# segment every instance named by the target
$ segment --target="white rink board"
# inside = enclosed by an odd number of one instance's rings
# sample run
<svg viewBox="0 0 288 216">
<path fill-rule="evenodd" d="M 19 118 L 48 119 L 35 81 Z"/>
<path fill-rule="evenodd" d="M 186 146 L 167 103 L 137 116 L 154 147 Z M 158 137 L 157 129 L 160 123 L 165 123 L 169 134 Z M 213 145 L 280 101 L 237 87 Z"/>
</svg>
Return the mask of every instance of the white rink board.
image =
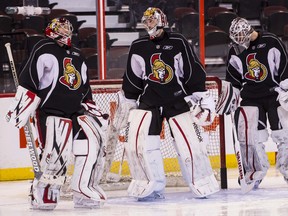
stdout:
<svg viewBox="0 0 288 216">
<path fill-rule="evenodd" d="M 28 150 L 26 148 L 22 149 L 20 149 L 19 129 L 15 128 L 12 124 L 6 122 L 5 117 L 6 114 L 12 100 L 11 96 L 10 98 L 0 98 L 0 150 L 0 169 L 13 168 L 31 167 L 31 161 L 30 159 Z"/>
<path fill-rule="evenodd" d="M 19 144 L 20 146 L 19 139 L 19 130 L 10 124 L 5 121 L 5 115 L 12 100 L 12 97 L 8 97 L 4 98 L 0 97 L 0 123 L 1 127 L 0 134 L 0 169 L 15 168 L 20 168 L 31 167 L 31 163 L 29 155 L 27 149 L 20 149 Z M 231 129 L 230 115 L 225 119 L 226 149 L 226 154 L 234 154 Z M 277 151 L 276 146 L 272 141 L 270 137 L 266 145 L 266 152 L 273 152 Z"/>
</svg>

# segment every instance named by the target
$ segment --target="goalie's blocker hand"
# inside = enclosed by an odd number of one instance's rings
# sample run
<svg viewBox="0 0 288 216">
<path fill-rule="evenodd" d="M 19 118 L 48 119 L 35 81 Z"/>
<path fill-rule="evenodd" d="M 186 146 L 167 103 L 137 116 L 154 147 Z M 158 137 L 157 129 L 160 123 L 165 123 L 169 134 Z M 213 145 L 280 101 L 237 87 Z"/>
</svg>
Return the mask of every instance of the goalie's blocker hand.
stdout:
<svg viewBox="0 0 288 216">
<path fill-rule="evenodd" d="M 85 110 L 84 114 L 88 115 L 92 117 L 97 121 L 100 126 L 107 125 L 107 121 L 109 121 L 109 114 L 105 113 L 103 114 L 101 110 L 96 104 L 93 100 L 87 100 L 83 103 L 81 103 L 82 106 Z"/>
<path fill-rule="evenodd" d="M 189 105 L 191 114 L 192 114 L 192 118 L 195 123 L 202 126 L 206 126 L 211 124 L 214 120 L 215 116 L 215 101 L 211 94 L 210 96 L 209 90 L 204 92 L 195 92 L 191 95 L 187 96 L 184 98 L 188 105 Z"/>
</svg>

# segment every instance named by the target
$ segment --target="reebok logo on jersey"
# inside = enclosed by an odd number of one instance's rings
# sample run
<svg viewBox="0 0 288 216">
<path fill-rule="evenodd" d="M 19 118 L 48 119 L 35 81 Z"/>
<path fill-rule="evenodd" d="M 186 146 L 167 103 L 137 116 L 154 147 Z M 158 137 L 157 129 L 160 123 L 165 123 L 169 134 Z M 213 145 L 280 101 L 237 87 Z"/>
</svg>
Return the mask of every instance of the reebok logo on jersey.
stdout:
<svg viewBox="0 0 288 216">
<path fill-rule="evenodd" d="M 173 46 L 171 45 L 165 45 L 164 47 L 163 45 L 163 50 L 172 50 L 173 48 Z"/>
<path fill-rule="evenodd" d="M 266 46 L 265 42 L 264 44 L 260 44 L 256 47 L 259 48 L 265 48 Z"/>
</svg>

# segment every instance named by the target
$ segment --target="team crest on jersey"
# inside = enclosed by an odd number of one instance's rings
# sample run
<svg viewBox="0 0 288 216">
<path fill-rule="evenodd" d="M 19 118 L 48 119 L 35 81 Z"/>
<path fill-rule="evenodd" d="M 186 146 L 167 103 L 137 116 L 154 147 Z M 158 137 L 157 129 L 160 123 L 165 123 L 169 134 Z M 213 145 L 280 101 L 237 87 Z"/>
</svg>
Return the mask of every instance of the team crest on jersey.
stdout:
<svg viewBox="0 0 288 216">
<path fill-rule="evenodd" d="M 166 84 L 170 82 L 173 77 L 173 73 L 172 69 L 169 65 L 165 64 L 165 62 L 161 60 L 160 56 L 161 54 L 157 53 L 159 54 L 153 54 L 150 60 L 150 61 L 152 72 L 153 73 L 149 74 L 148 79 L 154 82 L 157 82 L 162 84 Z"/>
<path fill-rule="evenodd" d="M 252 53 L 254 54 L 249 54 L 246 59 L 246 63 L 248 71 L 248 72 L 245 73 L 245 78 L 256 82 L 260 82 L 266 79 L 267 75 L 268 74 L 267 69 L 265 65 L 260 63 L 255 57 L 256 55 L 256 53 Z"/>
<path fill-rule="evenodd" d="M 77 90 L 79 87 L 81 83 L 81 78 L 80 74 L 76 69 L 72 63 L 72 59 L 70 58 L 64 58 L 63 63 L 63 70 L 64 70 L 63 74 L 64 75 L 59 78 L 60 83 L 61 83 L 66 86 L 71 90 Z"/>
</svg>

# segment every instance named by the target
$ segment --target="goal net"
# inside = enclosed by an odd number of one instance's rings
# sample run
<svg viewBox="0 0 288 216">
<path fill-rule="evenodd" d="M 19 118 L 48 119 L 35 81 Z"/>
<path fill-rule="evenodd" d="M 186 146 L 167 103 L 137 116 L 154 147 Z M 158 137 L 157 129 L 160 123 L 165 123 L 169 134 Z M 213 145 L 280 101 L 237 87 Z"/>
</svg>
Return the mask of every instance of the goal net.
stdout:
<svg viewBox="0 0 288 216">
<path fill-rule="evenodd" d="M 101 187 L 105 190 L 119 190 L 128 188 L 131 178 L 128 163 L 126 159 L 123 140 L 125 140 L 120 131 L 117 141 L 115 141 L 115 146 L 107 145 L 106 164 L 107 165 L 109 160 L 112 160 L 111 165 L 105 169 L 101 182 Z M 227 179 L 225 155 L 224 122 L 223 116 L 216 115 L 214 122 L 209 126 L 204 126 L 200 127 L 202 133 L 208 133 L 210 142 L 207 147 L 208 153 L 214 173 L 222 189 L 227 188 Z M 167 186 L 185 186 L 186 184 L 181 175 L 180 166 L 177 159 L 177 154 L 174 145 L 174 141 L 170 133 L 169 127 L 166 121 L 164 119 L 161 135 L 161 143 L 160 147 L 164 162 L 164 167 L 167 180 Z M 117 107 L 117 93 L 121 88 L 122 80 L 96 80 L 91 83 L 93 94 L 93 98 L 98 106 L 101 108 L 104 113 L 108 113 L 112 121 Z M 221 87 L 221 82 L 219 78 L 215 77 L 207 77 L 206 88 L 213 96 L 216 102 L 217 102 Z"/>
</svg>

